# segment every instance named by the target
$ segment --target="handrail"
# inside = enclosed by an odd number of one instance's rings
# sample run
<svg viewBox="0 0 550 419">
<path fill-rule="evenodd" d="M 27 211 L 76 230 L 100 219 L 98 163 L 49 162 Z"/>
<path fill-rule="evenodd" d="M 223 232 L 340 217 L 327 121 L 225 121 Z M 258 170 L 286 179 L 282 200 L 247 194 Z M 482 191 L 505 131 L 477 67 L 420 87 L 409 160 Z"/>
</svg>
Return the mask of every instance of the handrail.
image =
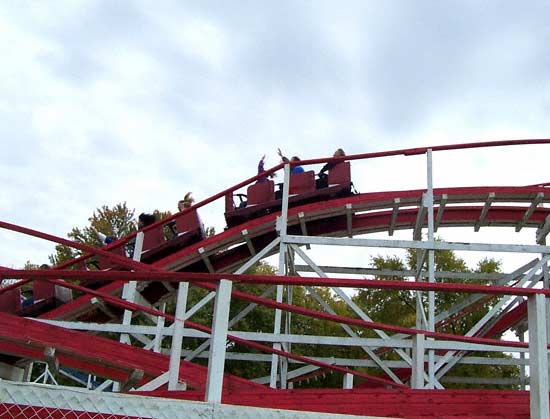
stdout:
<svg viewBox="0 0 550 419">
<path fill-rule="evenodd" d="M 486 285 L 455 283 L 435 283 L 414 281 L 374 280 L 358 280 L 354 278 L 338 278 L 330 277 L 316 278 L 297 276 L 289 276 L 246 274 L 149 271 L 76 271 L 26 270 L 0 269 L 0 278 L 39 280 L 58 279 L 99 279 L 109 281 L 130 281 L 193 282 L 216 283 L 224 279 L 237 283 L 261 285 L 273 285 L 316 286 L 367 289 L 420 291 L 433 291 L 449 293 L 461 292 L 468 294 L 508 295 L 528 297 L 539 294 L 550 297 L 550 289 L 529 288 L 494 285 Z"/>
</svg>

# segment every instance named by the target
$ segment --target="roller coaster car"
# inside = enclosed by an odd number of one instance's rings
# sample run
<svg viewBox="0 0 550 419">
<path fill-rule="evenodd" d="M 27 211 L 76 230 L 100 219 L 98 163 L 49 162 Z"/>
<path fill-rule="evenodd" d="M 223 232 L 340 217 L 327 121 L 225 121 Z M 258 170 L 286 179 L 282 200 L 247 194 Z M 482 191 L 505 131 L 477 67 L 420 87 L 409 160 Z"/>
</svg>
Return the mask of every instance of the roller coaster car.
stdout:
<svg viewBox="0 0 550 419">
<path fill-rule="evenodd" d="M 204 227 L 196 210 L 194 209 L 181 215 L 165 224 L 160 225 L 153 229 L 147 230 L 144 234 L 143 251 L 142 249 L 141 261 L 147 263 L 151 263 L 168 255 L 175 251 L 204 239 L 205 235 Z"/>
<path fill-rule="evenodd" d="M 72 300 L 72 292 L 70 289 L 45 281 L 34 280 L 32 287 L 32 295 L 31 304 L 23 304 L 17 314 L 26 317 L 35 317 Z"/>
<path fill-rule="evenodd" d="M 4 292 L 0 294 L 0 312 L 8 313 L 11 314 L 15 314 L 21 310 L 21 292 L 20 288 L 15 288 Z"/>
<path fill-rule="evenodd" d="M 15 288 L 0 294 L 0 312 L 15 314 L 28 317 L 34 317 L 56 307 L 72 300 L 72 293 L 69 289 L 44 281 L 34 281 L 32 287 L 32 297 L 28 298 L 22 298 L 21 288 Z M 30 290 L 25 291 L 30 293 Z"/>
<path fill-rule="evenodd" d="M 193 209 L 179 215 L 175 218 L 145 230 L 140 261 L 145 263 L 150 264 L 177 251 L 178 250 L 202 240 L 206 237 L 204 227 L 196 210 L 197 209 Z M 158 301 L 158 293 L 159 283 L 153 282 L 148 284 L 140 291 L 145 298 L 152 302 Z M 121 266 L 105 257 L 99 256 L 97 268 L 103 270 L 109 269 L 116 270 L 129 270 Z M 97 289 L 106 284 L 108 281 L 100 280 L 80 283 L 88 288 Z M 110 248 L 108 251 L 119 256 L 126 257 L 126 248 L 123 246 Z M 133 247 L 136 243 L 130 243 L 129 249 L 129 253 L 133 253 Z M 161 285 L 162 296 L 166 291 L 163 284 Z"/>
<path fill-rule="evenodd" d="M 191 210 L 165 223 L 159 224 L 154 227 L 144 231 L 143 246 L 142 245 L 141 261 L 147 263 L 151 263 L 168 255 L 175 251 L 206 238 L 203 225 L 196 210 Z M 122 270 L 127 270 L 121 267 L 115 262 L 110 261 L 107 257 L 99 256 L 97 260 L 97 268 L 103 270 L 109 269 Z M 127 257 L 125 246 L 118 246 L 107 250 L 109 252 L 122 257 Z M 128 251 L 131 255 L 133 251 L 134 242 L 130 242 Z"/>
<path fill-rule="evenodd" d="M 311 171 L 291 175 L 289 187 L 289 208 L 309 203 L 352 195 L 351 168 L 349 162 L 341 162 L 329 170 L 326 186 L 316 185 L 315 172 Z M 275 185 L 273 181 L 267 181 L 250 185 L 247 189 L 246 195 L 228 193 L 225 197 L 225 217 L 228 227 L 232 227 L 261 216 L 281 210 L 282 184 L 278 184 L 279 190 L 275 191 Z M 235 205 L 234 197 L 238 197 L 242 200 L 239 205 Z M 241 198 L 246 197 L 246 201 Z"/>
</svg>

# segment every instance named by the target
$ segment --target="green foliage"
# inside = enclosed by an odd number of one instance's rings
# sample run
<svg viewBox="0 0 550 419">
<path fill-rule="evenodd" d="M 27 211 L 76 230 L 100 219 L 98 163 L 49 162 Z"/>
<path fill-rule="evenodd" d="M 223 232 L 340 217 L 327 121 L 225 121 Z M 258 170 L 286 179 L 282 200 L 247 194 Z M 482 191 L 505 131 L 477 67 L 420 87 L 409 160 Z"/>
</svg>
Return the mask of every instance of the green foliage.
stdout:
<svg viewBox="0 0 550 419">
<path fill-rule="evenodd" d="M 410 327 L 415 327 L 416 311 L 416 293 L 404 291 L 359 290 L 353 300 L 362 308 L 376 321 Z M 440 332 L 464 335 L 491 309 L 495 302 L 492 297 L 484 297 L 466 309 L 435 326 L 436 330 Z M 497 260 L 485 258 L 478 263 L 475 270 L 470 270 L 464 260 L 451 251 L 435 251 L 435 268 L 437 272 L 451 272 L 498 273 L 501 269 L 501 263 Z M 463 364 L 454 366 L 445 376 L 475 377 L 510 378 L 519 376 L 519 368 L 511 366 L 472 365 Z M 380 256 L 373 259 L 373 267 L 377 269 L 392 270 L 407 270 L 416 271 L 419 252 L 411 248 L 406 254 L 406 264 L 397 257 L 384 257 Z M 472 295 L 457 293 L 436 293 L 435 305 L 437 314 L 443 312 Z M 453 283 L 486 284 L 487 280 L 465 280 L 453 278 L 438 278 L 439 282 Z M 507 354 L 490 353 L 476 353 L 475 356 L 493 358 L 507 358 Z M 446 388 L 475 388 L 475 385 L 446 383 Z M 396 359 L 397 355 L 388 351 L 381 356 L 387 359 Z M 385 276 L 380 279 L 402 281 L 402 276 L 389 277 Z M 493 385 L 484 387 L 507 389 L 516 388 L 513 386 L 505 386 Z M 427 307 L 427 293 L 422 293 L 423 307 Z M 423 261 L 424 269 L 427 269 L 427 257 Z M 366 370 L 371 373 L 375 372 Z"/>
<path fill-rule="evenodd" d="M 29 259 L 25 264 L 23 268 L 25 270 L 35 270 L 40 269 L 40 265 L 32 263 Z"/>
<path fill-rule="evenodd" d="M 75 227 L 67 234 L 68 238 L 76 242 L 88 245 L 94 247 L 101 247 L 103 244 L 98 236 L 99 233 L 118 239 L 136 230 L 136 223 L 134 220 L 134 210 L 127 207 L 126 202 L 118 204 L 111 208 L 105 205 L 96 209 L 88 220 L 90 225 L 82 228 Z M 82 251 L 63 245 L 56 245 L 56 254 L 49 257 L 51 263 L 57 265 L 65 262 L 83 254 Z"/>
<path fill-rule="evenodd" d="M 414 295 L 408 291 L 378 290 L 380 289 L 360 289 L 354 297 L 353 301 L 368 312 L 373 321 L 409 327 L 414 326 L 416 317 L 415 310 L 416 305 Z M 406 269 L 404 262 L 400 260 L 397 256 L 389 257 L 378 256 L 372 259 L 372 267 L 380 270 L 401 271 Z M 384 276 L 379 279 L 395 281 L 403 281 L 402 276 Z M 374 337 L 374 332 L 369 331 L 367 336 Z"/>
</svg>

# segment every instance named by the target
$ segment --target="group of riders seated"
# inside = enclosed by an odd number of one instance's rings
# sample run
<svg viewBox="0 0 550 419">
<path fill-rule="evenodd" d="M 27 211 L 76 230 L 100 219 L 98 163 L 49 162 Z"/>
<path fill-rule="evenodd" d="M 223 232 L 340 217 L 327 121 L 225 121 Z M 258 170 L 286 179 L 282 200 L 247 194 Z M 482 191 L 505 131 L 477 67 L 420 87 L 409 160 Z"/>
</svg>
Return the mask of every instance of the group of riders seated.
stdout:
<svg viewBox="0 0 550 419">
<path fill-rule="evenodd" d="M 342 161 L 332 161 L 326 163 L 317 174 L 316 185 L 317 189 L 328 187 L 328 171 L 332 169 Z M 302 161 L 298 156 L 294 156 L 289 159 L 281 152 L 279 147 L 277 151 L 281 159 L 282 163 L 294 163 Z M 259 175 L 265 172 L 264 164 L 265 162 L 265 153 L 261 158 L 258 164 L 258 175 Z M 301 165 L 297 164 L 292 167 L 291 175 L 303 173 L 304 169 Z M 342 148 L 338 148 L 333 154 L 333 158 L 340 157 L 344 157 L 346 154 Z M 258 179 L 257 183 L 265 182 L 269 179 L 267 175 Z"/>
<path fill-rule="evenodd" d="M 343 161 L 341 160 L 327 162 L 316 175 L 315 183 L 316 189 L 320 189 L 328 187 L 328 172 Z M 146 213 L 141 213 L 138 217 L 138 230 L 155 223 L 158 220 L 154 214 Z M 179 212 L 183 211 L 195 202 L 189 191 L 182 200 L 178 201 L 177 207 Z M 291 157 L 290 159 L 283 155 L 282 151 L 278 148 L 277 152 L 283 163 L 293 163 L 300 162 L 300 158 L 296 156 Z M 259 161 L 257 170 L 258 176 L 265 172 L 264 166 L 266 155 L 264 154 Z M 108 244 L 117 239 L 113 237 L 106 236 L 98 232 L 98 236 L 103 243 Z M 292 168 L 291 175 L 304 173 L 304 168 L 299 164 L 295 164 Z M 342 157 L 346 155 L 342 148 L 338 148 L 333 154 L 333 158 Z M 275 173 L 258 178 L 257 183 L 262 183 L 267 182 L 269 177 L 274 177 Z M 280 199 L 282 192 L 282 183 L 278 184 L 280 190 L 276 192 L 276 198 Z M 246 201 L 242 201 L 238 208 L 246 207 Z"/>
</svg>

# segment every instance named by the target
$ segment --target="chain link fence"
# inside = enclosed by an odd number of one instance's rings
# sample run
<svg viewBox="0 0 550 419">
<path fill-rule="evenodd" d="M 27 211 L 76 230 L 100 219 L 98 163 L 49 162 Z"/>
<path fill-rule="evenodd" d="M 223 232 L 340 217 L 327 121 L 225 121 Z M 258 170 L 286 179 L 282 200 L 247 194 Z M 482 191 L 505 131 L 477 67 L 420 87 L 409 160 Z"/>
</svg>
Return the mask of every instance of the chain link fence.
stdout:
<svg viewBox="0 0 550 419">
<path fill-rule="evenodd" d="M 0 419 L 191 419 L 231 419 L 236 417 L 243 419 L 351 419 L 360 417 L 351 415 L 326 414 L 314 412 L 305 412 L 275 409 L 266 409 L 251 407 L 141 396 L 128 394 L 102 392 L 70 387 L 41 384 L 22 383 L 0 380 Z M 361 419 L 368 419 L 364 415 Z"/>
<path fill-rule="evenodd" d="M 82 412 L 57 408 L 22 405 L 3 403 L 0 406 L 0 418 L 21 419 L 146 419 L 145 417 L 141 417 L 122 415 L 117 415 L 108 413 L 90 412 Z"/>
</svg>

